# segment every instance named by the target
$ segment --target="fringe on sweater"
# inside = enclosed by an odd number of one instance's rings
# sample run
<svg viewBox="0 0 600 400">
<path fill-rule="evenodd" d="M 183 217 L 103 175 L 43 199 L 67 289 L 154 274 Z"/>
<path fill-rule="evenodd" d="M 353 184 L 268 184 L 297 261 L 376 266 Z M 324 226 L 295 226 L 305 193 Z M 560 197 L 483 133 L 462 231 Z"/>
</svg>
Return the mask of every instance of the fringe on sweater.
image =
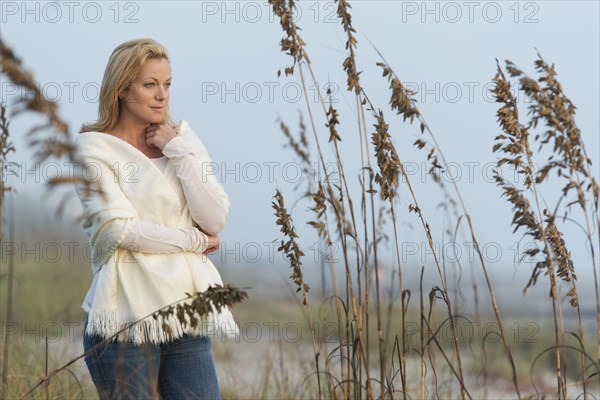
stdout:
<svg viewBox="0 0 600 400">
<path fill-rule="evenodd" d="M 105 339 L 116 336 L 113 340 L 120 342 L 131 342 L 138 345 L 146 343 L 159 344 L 170 342 L 179 338 L 186 334 L 190 336 L 217 336 L 221 339 L 228 339 L 239 340 L 239 329 L 228 307 L 223 305 L 220 313 L 217 313 L 215 307 L 211 304 L 213 311 L 202 317 L 195 315 L 196 323 L 193 327 L 187 314 L 183 316 L 184 322 L 180 321 L 176 313 L 163 316 L 150 316 L 136 323 L 122 320 L 117 315 L 116 311 L 91 311 L 88 315 L 88 324 L 85 332 L 89 335 L 98 335 Z"/>
</svg>

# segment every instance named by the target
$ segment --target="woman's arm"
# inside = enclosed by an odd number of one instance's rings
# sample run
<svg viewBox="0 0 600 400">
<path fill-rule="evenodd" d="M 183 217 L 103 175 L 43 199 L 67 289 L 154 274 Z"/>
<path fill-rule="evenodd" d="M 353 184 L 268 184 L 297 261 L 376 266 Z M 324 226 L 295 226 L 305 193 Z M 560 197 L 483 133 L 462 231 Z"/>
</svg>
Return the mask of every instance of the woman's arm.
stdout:
<svg viewBox="0 0 600 400">
<path fill-rule="evenodd" d="M 119 243 L 119 247 L 129 249 L 137 252 L 154 253 L 171 253 L 185 251 L 190 251 L 202 253 L 208 248 L 209 240 L 207 236 L 195 227 L 183 228 L 174 228 L 142 220 L 139 220 L 134 226 L 124 239 Z"/>
<path fill-rule="evenodd" d="M 180 179 L 190 212 L 192 218 L 202 230 L 210 235 L 216 235 L 223 229 L 229 213 L 229 204 L 227 196 L 222 189 L 210 183 L 214 178 L 207 169 L 206 165 L 183 136 L 176 136 L 165 145 L 162 150 L 163 154 L 168 157 L 175 166 L 177 175 Z"/>
</svg>

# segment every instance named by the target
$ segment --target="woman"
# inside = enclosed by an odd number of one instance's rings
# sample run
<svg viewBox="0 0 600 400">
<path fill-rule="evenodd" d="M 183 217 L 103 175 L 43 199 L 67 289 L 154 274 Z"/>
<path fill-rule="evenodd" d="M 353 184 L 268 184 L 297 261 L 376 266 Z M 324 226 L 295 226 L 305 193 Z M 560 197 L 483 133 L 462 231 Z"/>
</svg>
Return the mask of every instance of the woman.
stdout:
<svg viewBox="0 0 600 400">
<path fill-rule="evenodd" d="M 100 191 L 85 192 L 82 183 L 76 183 L 75 188 L 83 208 L 83 228 L 91 240 L 93 280 L 82 306 L 87 313 L 83 344 L 86 352 L 108 337 L 116 336 L 112 341 L 101 346 L 85 359 L 100 398 L 119 398 L 147 399 L 159 396 L 169 399 L 200 398 L 219 399 L 220 395 L 211 349 L 211 336 L 217 332 L 238 339 L 239 329 L 227 307 L 218 312 L 211 303 L 213 312 L 193 324 L 188 315 L 165 314 L 158 318 L 145 318 L 155 311 L 186 298 L 188 293 L 203 292 L 210 286 L 223 284 L 218 272 L 206 255 L 217 250 L 220 242 L 218 235 L 223 228 L 230 209 L 229 198 L 208 167 L 211 160 L 202 142 L 184 119 L 175 125 L 169 111 L 171 72 L 167 50 L 153 39 L 137 39 L 122 43 L 111 54 L 103 78 L 99 100 L 99 117 L 96 123 L 82 126 L 75 142 L 83 164 L 82 173 L 86 179 L 100 184 Z"/>
</svg>

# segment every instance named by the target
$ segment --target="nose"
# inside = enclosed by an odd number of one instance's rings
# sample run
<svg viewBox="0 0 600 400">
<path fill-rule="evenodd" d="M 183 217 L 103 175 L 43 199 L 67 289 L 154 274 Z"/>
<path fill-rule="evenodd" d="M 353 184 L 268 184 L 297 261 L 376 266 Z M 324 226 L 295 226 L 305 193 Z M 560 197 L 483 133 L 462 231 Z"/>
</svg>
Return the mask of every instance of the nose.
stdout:
<svg viewBox="0 0 600 400">
<path fill-rule="evenodd" d="M 168 97 L 168 90 L 163 87 L 159 85 L 158 88 L 157 94 L 156 95 L 156 99 L 159 100 L 166 99 L 164 98 Z"/>
</svg>

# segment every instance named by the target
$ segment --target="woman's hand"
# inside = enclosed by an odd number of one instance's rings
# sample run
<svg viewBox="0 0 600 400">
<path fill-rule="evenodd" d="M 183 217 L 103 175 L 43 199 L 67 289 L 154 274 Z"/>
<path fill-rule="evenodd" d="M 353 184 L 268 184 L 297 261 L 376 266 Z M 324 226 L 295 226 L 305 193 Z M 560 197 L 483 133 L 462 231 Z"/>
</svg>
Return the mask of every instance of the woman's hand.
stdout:
<svg viewBox="0 0 600 400">
<path fill-rule="evenodd" d="M 162 150 L 167 143 L 172 139 L 177 136 L 173 128 L 167 124 L 150 124 L 146 129 L 146 142 L 149 146 L 156 147 L 160 148 Z"/>
<path fill-rule="evenodd" d="M 207 235 L 208 239 L 208 245 L 207 249 L 202 253 L 205 254 L 209 254 L 214 252 L 218 250 L 220 245 L 220 240 L 218 236 L 213 236 Z"/>
</svg>

